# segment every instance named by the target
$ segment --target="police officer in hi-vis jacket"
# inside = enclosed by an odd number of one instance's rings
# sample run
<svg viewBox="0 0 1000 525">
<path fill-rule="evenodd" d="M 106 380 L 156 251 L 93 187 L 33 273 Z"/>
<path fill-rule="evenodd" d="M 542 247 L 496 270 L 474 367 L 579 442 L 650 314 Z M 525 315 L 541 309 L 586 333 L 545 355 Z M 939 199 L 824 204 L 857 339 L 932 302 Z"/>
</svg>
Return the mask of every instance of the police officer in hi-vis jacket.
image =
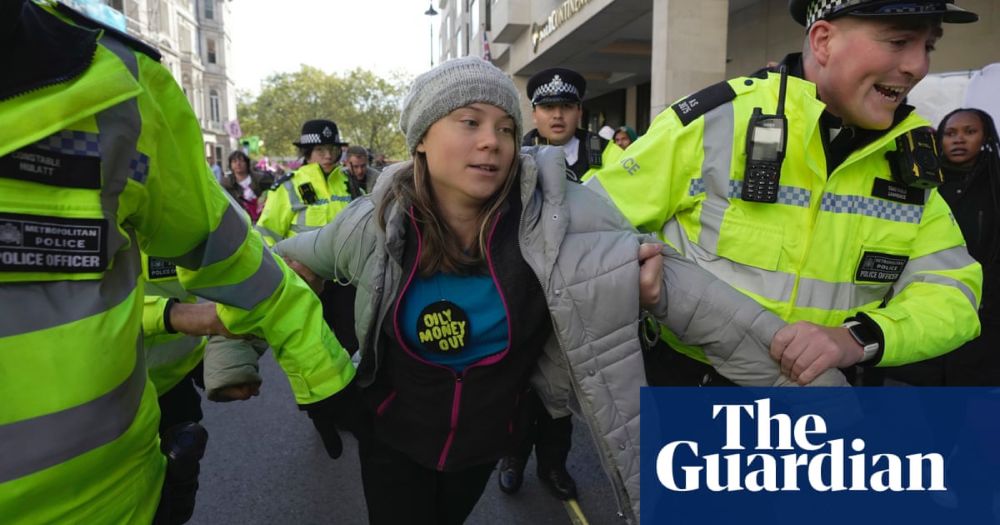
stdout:
<svg viewBox="0 0 1000 525">
<path fill-rule="evenodd" d="M 632 144 L 620 159 L 587 183 L 613 200 L 635 227 L 658 234 L 689 258 L 792 324 L 777 334 L 770 353 L 793 380 L 806 384 L 826 369 L 853 366 L 895 366 L 931 358 L 955 348 L 980 333 L 977 315 L 982 279 L 980 266 L 969 256 L 962 234 L 935 187 L 942 182 L 933 133 L 904 98 L 928 72 L 930 54 L 942 33 L 942 23 L 973 23 L 978 17 L 949 1 L 791 0 L 790 13 L 806 30 L 802 53 L 790 54 L 774 69 L 716 84 L 677 102 L 656 118 L 647 133 Z M 701 349 L 681 344 L 671 332 L 663 331 L 664 347 L 648 357 L 655 362 L 650 381 L 673 385 L 730 384 L 709 366 Z"/>
</svg>

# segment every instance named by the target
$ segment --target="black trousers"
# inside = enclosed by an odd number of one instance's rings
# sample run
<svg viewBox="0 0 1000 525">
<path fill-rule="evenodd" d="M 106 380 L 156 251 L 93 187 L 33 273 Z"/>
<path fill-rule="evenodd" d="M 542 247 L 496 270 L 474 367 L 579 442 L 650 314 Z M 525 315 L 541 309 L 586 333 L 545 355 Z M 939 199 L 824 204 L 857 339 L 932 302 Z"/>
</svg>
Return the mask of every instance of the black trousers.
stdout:
<svg viewBox="0 0 1000 525">
<path fill-rule="evenodd" d="M 158 398 L 161 415 L 159 430 L 161 435 L 168 429 L 175 425 L 185 422 L 200 422 L 204 416 L 201 407 L 201 397 L 195 388 L 194 377 L 202 374 L 201 364 L 186 376 L 176 385 Z"/>
<path fill-rule="evenodd" d="M 356 286 L 342 286 L 330 281 L 326 281 L 323 292 L 319 296 L 323 309 L 323 315 L 325 320 L 342 346 L 352 355 L 358 350 L 359 345 L 355 330 L 355 321 L 354 308 L 356 292 Z"/>
<path fill-rule="evenodd" d="M 370 525 L 458 525 L 463 523 L 476 505 L 495 467 L 495 463 L 486 464 L 455 472 L 441 472 L 421 466 L 403 454 L 374 439 L 359 440 L 359 453 L 364 490 Z"/>
<path fill-rule="evenodd" d="M 514 446 L 513 455 L 519 458 L 522 462 L 526 462 L 534 447 L 536 456 L 538 473 L 543 473 L 555 470 L 565 470 L 569 452 L 571 448 L 572 426 L 571 416 L 552 418 L 545 408 L 543 403 L 535 391 L 531 390 L 525 397 L 522 407 L 524 411 L 525 430 L 524 437 Z"/>
<path fill-rule="evenodd" d="M 737 385 L 720 374 L 711 366 L 689 357 L 676 351 L 663 341 L 659 339 L 655 345 L 647 349 L 643 348 L 643 359 L 647 377 L 647 381 L 650 386 L 735 386 Z"/>
</svg>

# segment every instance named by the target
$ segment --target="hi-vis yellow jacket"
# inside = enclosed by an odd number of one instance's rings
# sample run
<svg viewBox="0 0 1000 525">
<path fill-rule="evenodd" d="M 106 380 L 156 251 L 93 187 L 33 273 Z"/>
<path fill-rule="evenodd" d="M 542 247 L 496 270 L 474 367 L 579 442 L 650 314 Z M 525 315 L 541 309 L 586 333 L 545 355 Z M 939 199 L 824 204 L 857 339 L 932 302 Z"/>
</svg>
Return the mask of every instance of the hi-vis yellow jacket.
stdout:
<svg viewBox="0 0 1000 525">
<path fill-rule="evenodd" d="M 167 305 L 171 297 L 186 302 L 196 302 L 196 297 L 183 289 L 177 277 L 177 266 L 167 260 L 155 258 L 142 254 L 142 275 L 145 291 L 142 326 L 146 363 L 148 374 L 156 389 L 157 395 L 162 396 L 175 386 L 197 366 L 203 357 L 207 339 L 203 336 L 191 336 L 180 333 L 168 333 L 166 327 L 164 318 Z"/>
<path fill-rule="evenodd" d="M 204 161 L 201 130 L 183 92 L 157 58 L 138 51 L 142 46 L 104 30 L 61 7 L 43 6 L 25 1 L 12 45 L 0 46 L 3 58 L 25 58 L 32 67 L 8 68 L 0 77 L 0 347 L 0 521 L 7 523 L 150 523 L 158 502 L 166 462 L 159 451 L 157 395 L 146 374 L 141 334 L 143 298 L 139 251 L 177 263 L 179 281 L 189 290 L 219 303 L 218 315 L 231 332 L 260 335 L 271 343 L 300 403 L 318 402 L 344 387 L 355 371 L 325 324 L 317 298 L 250 229 L 248 218 L 223 195 Z"/>
<path fill-rule="evenodd" d="M 884 335 L 884 353 L 879 365 L 892 366 L 930 358 L 956 348 L 979 333 L 977 311 L 981 290 L 981 268 L 969 255 L 948 207 L 936 191 L 917 190 L 893 182 L 885 153 L 895 149 L 895 137 L 928 123 L 914 113 L 871 143 L 850 154 L 829 176 L 818 122 L 826 106 L 817 99 L 815 85 L 799 78 L 788 78 L 786 108 L 788 123 L 787 153 L 782 167 L 777 204 L 748 202 L 741 199 L 747 126 L 755 107 L 770 115 L 776 112 L 780 76 L 774 72 L 766 78 L 737 78 L 679 102 L 658 116 L 646 135 L 630 146 L 617 162 L 601 171 L 588 185 L 607 194 L 638 229 L 656 233 L 698 264 L 789 322 L 803 320 L 832 327 L 861 312 L 876 323 Z M 699 349 L 682 345 L 671 333 L 664 338 L 681 352 L 705 361 Z"/>
<path fill-rule="evenodd" d="M 329 176 L 325 176 L 319 164 L 311 163 L 302 166 L 287 179 L 277 181 L 269 195 L 256 227 L 270 247 L 277 242 L 303 232 L 320 228 L 333 220 L 337 213 L 347 207 L 351 200 L 345 172 L 337 166 Z M 309 202 L 310 194 L 302 189 L 305 184 L 311 186 L 315 201 Z"/>
</svg>

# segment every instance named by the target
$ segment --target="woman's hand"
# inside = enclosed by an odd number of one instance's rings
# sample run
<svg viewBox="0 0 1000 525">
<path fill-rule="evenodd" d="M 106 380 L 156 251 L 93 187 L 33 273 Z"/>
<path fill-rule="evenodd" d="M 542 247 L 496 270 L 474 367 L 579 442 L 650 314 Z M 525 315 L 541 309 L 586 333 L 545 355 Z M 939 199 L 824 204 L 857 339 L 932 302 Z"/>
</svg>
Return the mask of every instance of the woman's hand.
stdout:
<svg viewBox="0 0 1000 525">
<path fill-rule="evenodd" d="M 249 399 L 254 396 L 258 396 L 260 391 L 260 382 L 254 382 L 222 388 L 212 394 L 209 399 L 217 402 L 244 401 Z"/>
<path fill-rule="evenodd" d="M 640 265 L 639 283 L 640 289 L 640 302 L 643 307 L 654 307 L 659 303 L 662 291 L 663 269 L 663 257 L 661 253 L 661 245 L 649 243 L 640 244 L 638 257 Z"/>
<path fill-rule="evenodd" d="M 297 273 L 317 295 L 321 293 L 324 287 L 324 280 L 315 274 L 311 269 L 299 262 L 284 256 L 285 261 L 291 269 Z"/>
</svg>

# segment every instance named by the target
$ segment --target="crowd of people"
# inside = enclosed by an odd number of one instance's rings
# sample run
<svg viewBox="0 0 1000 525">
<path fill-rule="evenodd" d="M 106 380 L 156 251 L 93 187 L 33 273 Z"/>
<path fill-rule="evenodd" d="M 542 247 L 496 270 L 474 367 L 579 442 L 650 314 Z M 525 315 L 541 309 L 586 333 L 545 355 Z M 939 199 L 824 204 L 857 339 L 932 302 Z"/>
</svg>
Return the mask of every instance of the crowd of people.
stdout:
<svg viewBox="0 0 1000 525">
<path fill-rule="evenodd" d="M 949 2 L 790 0 L 790 14 L 807 29 L 802 50 L 756 73 L 707 87 L 661 112 L 642 136 L 625 124 L 600 135 L 580 128 L 587 80 L 573 69 L 549 68 L 532 75 L 523 94 L 499 68 L 474 56 L 449 60 L 415 78 L 402 104 L 399 126 L 412 159 L 390 165 L 343 139 L 337 123 L 327 118 L 305 121 L 296 145 L 302 165 L 284 174 L 258 170 L 246 151 L 233 151 L 220 175 L 206 163 L 198 120 L 154 49 L 61 4 L 0 0 L 0 51 L 11 66 L 0 80 L 0 394 L 0 439 L 19 453 L 0 455 L 0 515 L 17 523 L 185 523 L 193 513 L 201 457 L 208 443 L 198 388 L 214 401 L 247 400 L 261 391 L 257 360 L 269 347 L 332 459 L 343 454 L 342 433 L 356 437 L 369 523 L 464 523 L 497 470 L 499 491 L 516 494 L 533 451 L 540 482 L 561 501 L 581 496 L 567 467 L 574 417 L 588 427 L 622 515 L 633 524 L 639 520 L 639 388 L 643 386 L 842 386 L 883 383 L 983 386 L 1000 384 L 1000 138 L 988 112 L 957 108 L 933 128 L 904 99 L 925 74 L 943 23 L 974 23 L 978 16 Z M 522 95 L 530 101 L 532 130 L 520 108 Z"/>
</svg>

